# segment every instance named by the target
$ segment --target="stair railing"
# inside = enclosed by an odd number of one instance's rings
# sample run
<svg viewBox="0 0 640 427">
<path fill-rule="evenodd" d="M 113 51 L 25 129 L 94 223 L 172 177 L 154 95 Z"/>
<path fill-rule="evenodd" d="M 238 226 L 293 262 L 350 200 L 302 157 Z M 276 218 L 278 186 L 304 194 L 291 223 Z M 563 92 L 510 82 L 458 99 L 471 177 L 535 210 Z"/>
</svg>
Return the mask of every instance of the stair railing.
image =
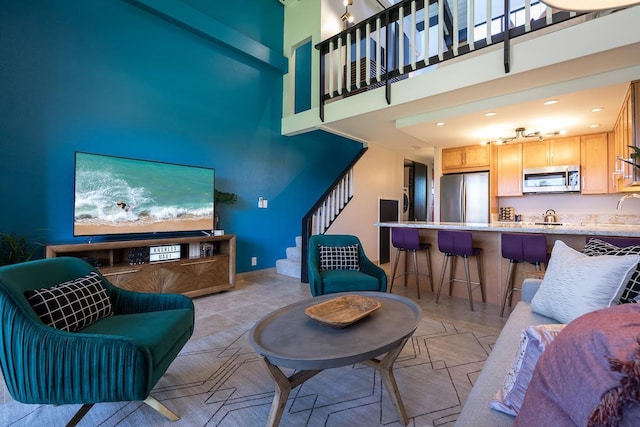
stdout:
<svg viewBox="0 0 640 427">
<path fill-rule="evenodd" d="M 302 229 L 301 236 L 302 240 L 301 257 L 301 281 L 308 284 L 308 243 L 310 235 L 319 234 L 324 234 L 326 230 L 330 227 L 354 196 L 354 166 L 368 149 L 364 147 L 339 175 L 302 219 Z"/>
</svg>

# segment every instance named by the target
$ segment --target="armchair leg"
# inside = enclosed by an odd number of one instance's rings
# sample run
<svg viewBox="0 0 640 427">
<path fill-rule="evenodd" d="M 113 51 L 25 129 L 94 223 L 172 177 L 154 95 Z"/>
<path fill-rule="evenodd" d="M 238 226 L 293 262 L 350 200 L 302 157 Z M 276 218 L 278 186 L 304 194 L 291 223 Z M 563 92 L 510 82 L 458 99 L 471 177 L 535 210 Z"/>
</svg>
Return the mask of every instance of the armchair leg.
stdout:
<svg viewBox="0 0 640 427">
<path fill-rule="evenodd" d="M 73 427 L 77 425 L 93 406 L 95 404 L 83 404 L 82 406 L 69 422 L 66 425 L 66 427 Z"/>
<path fill-rule="evenodd" d="M 144 400 L 144 403 L 152 408 L 158 412 L 171 421 L 177 421 L 181 418 L 171 411 L 164 405 L 150 395 Z"/>
</svg>

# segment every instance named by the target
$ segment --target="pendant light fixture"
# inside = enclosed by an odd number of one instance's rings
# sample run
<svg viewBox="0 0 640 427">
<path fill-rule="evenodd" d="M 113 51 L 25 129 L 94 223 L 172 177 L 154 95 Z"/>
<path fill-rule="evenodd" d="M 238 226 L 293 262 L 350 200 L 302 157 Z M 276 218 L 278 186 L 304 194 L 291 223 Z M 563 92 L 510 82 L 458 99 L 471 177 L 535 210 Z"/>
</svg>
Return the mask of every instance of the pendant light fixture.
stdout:
<svg viewBox="0 0 640 427">
<path fill-rule="evenodd" d="M 348 8 L 350 6 L 353 4 L 353 0 L 343 0 L 343 3 L 345 7 L 345 11 L 343 15 L 342 14 L 341 19 L 344 23 L 345 27 L 345 29 L 348 28 L 349 24 L 352 24 L 354 21 L 354 16 L 349 13 Z"/>
</svg>

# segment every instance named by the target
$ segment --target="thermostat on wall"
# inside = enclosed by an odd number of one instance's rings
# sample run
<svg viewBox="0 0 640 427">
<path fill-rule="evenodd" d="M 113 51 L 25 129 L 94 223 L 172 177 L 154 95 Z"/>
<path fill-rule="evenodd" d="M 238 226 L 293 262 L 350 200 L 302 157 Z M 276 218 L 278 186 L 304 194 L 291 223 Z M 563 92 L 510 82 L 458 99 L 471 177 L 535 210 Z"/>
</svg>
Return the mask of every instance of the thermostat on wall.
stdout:
<svg viewBox="0 0 640 427">
<path fill-rule="evenodd" d="M 149 247 L 149 262 L 165 261 L 176 260 L 180 259 L 181 255 L 181 250 L 180 245 L 176 244 L 166 245 L 153 246 Z"/>
</svg>

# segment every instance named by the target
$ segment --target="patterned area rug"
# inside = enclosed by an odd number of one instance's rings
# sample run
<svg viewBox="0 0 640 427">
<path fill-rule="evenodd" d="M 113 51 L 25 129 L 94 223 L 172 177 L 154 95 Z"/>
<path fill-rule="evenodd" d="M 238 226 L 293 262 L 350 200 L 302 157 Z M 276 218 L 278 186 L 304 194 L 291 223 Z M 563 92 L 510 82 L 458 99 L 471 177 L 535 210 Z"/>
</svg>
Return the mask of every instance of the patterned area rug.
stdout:
<svg viewBox="0 0 640 427">
<path fill-rule="evenodd" d="M 263 363 L 250 346 L 247 336 L 250 324 L 189 342 L 151 394 L 182 418 L 175 424 L 140 402 L 95 404 L 78 426 L 261 426 L 266 422 L 274 393 L 274 384 Z M 497 337 L 497 330 L 477 330 L 423 317 L 415 334 L 405 347 L 393 368 L 403 401 L 410 418 L 409 426 L 452 426 Z M 398 418 L 376 371 L 361 364 L 323 371 L 292 391 L 280 425 L 284 427 L 317 426 L 399 426 Z M 66 424 L 80 406 L 25 405 L 13 401 L 2 383 L 0 390 L 0 426 L 56 426 Z"/>
</svg>

